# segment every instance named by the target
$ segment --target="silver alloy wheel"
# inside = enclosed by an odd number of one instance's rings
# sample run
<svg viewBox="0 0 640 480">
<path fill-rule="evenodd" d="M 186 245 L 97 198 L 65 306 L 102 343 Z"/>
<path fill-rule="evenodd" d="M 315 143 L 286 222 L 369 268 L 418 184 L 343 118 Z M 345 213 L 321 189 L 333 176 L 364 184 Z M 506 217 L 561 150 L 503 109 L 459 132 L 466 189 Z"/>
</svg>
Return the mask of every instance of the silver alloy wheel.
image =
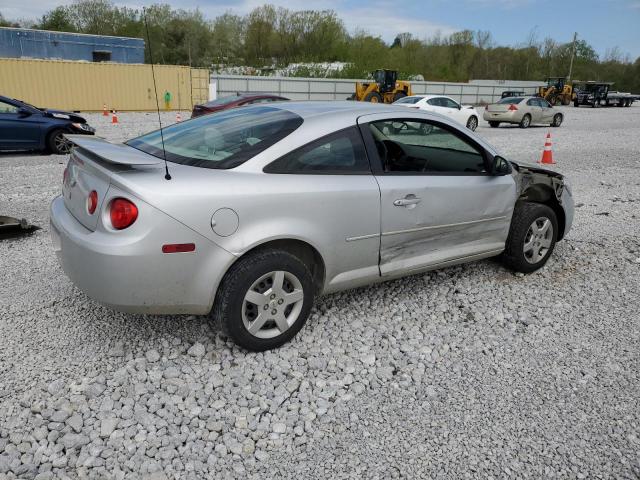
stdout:
<svg viewBox="0 0 640 480">
<path fill-rule="evenodd" d="M 54 138 L 54 145 L 57 153 L 66 154 L 70 152 L 72 143 L 66 139 L 63 132 L 59 132 Z"/>
<path fill-rule="evenodd" d="M 531 264 L 535 264 L 539 262 L 544 258 L 552 244 L 553 234 L 553 226 L 550 219 L 546 217 L 539 217 L 531 224 L 525 236 L 523 248 L 524 256 L 527 262 Z"/>
<path fill-rule="evenodd" d="M 290 272 L 282 271 L 273 271 L 262 276 L 254 282 L 245 295 L 242 310 L 242 318 L 244 326 L 250 334 L 256 337 L 266 339 L 273 338 L 287 331 L 298 319 L 304 303 L 304 292 L 300 280 Z"/>
<path fill-rule="evenodd" d="M 478 125 L 478 121 L 476 117 L 475 116 L 471 116 L 468 120 L 467 124 L 467 128 L 471 130 L 471 131 L 475 131 Z"/>
<path fill-rule="evenodd" d="M 523 127 L 527 128 L 530 124 L 531 120 L 529 115 L 524 115 L 526 116 L 522 119 L 522 123 Z"/>
</svg>

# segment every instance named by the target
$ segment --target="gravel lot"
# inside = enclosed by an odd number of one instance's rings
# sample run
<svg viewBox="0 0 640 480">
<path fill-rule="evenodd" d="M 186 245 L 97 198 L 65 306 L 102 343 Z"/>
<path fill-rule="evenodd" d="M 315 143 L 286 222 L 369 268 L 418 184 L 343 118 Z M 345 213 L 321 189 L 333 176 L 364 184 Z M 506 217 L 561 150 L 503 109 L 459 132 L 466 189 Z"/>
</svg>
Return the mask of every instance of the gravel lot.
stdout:
<svg viewBox="0 0 640 480">
<path fill-rule="evenodd" d="M 574 228 L 543 270 L 529 276 L 515 275 L 491 259 L 322 298 L 297 338 L 278 350 L 260 354 L 242 352 L 212 329 L 205 318 L 136 316 L 115 313 L 88 299 L 67 280 L 57 263 L 49 241 L 48 205 L 59 191 L 66 157 L 0 154 L 0 213 L 25 218 L 43 227 L 32 236 L 0 242 L 0 478 L 141 478 L 145 479 L 200 478 L 640 478 L 640 333 L 638 311 L 640 300 L 640 104 L 629 108 L 594 109 L 565 107 L 565 122 L 560 129 L 503 127 L 491 130 L 483 120 L 478 130 L 512 160 L 538 161 L 547 131 L 552 131 L 557 168 L 571 177 L 577 207 Z M 87 115 L 101 136 L 121 140 L 156 127 L 153 114 L 121 113 L 118 127 L 98 114 Z"/>
</svg>

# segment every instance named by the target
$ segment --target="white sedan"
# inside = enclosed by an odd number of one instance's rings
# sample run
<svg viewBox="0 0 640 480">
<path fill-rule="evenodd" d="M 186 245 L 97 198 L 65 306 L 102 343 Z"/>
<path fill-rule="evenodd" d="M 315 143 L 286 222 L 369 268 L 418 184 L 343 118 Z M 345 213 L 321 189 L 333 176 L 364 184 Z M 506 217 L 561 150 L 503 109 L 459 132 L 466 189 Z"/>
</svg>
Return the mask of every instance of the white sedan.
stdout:
<svg viewBox="0 0 640 480">
<path fill-rule="evenodd" d="M 449 97 L 438 95 L 412 95 L 397 100 L 393 104 L 441 114 L 450 118 L 465 126 L 469 129 L 473 131 L 477 128 L 479 115 L 473 106 L 461 105 Z"/>
</svg>

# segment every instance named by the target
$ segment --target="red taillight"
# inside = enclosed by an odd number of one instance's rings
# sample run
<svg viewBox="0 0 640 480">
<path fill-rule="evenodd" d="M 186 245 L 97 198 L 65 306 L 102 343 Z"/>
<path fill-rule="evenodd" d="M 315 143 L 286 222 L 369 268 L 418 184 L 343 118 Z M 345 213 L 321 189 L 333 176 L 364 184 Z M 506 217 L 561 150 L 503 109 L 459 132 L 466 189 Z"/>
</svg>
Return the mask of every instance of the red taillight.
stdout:
<svg viewBox="0 0 640 480">
<path fill-rule="evenodd" d="M 98 203 L 98 195 L 96 191 L 92 190 L 89 195 L 87 199 L 87 210 L 90 215 L 92 215 L 95 211 L 97 207 Z"/>
<path fill-rule="evenodd" d="M 510 104 L 510 105 L 508 109 L 508 110 L 513 111 L 514 111 L 518 110 L 517 106 L 514 104 Z"/>
<path fill-rule="evenodd" d="M 162 246 L 162 253 L 178 253 L 191 252 L 195 251 L 195 243 L 186 243 L 184 244 L 166 244 Z"/>
<path fill-rule="evenodd" d="M 132 225 L 136 221 L 138 214 L 138 210 L 135 204 L 128 200 L 123 198 L 116 198 L 111 202 L 110 211 L 110 218 L 113 228 L 119 230 L 124 229 Z"/>
</svg>

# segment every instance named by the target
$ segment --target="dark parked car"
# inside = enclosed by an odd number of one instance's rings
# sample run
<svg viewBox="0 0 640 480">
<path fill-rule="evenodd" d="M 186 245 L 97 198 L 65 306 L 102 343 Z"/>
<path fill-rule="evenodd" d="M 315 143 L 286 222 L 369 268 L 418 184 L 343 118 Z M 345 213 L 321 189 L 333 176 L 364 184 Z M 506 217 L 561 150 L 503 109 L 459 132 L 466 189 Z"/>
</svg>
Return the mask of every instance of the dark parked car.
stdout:
<svg viewBox="0 0 640 480">
<path fill-rule="evenodd" d="M 192 118 L 202 115 L 246 105 L 261 104 L 283 101 L 287 101 L 290 99 L 283 97 L 269 94 L 251 93 L 247 93 L 245 94 L 239 94 L 220 98 L 208 102 L 204 104 L 194 105 L 192 113 Z"/>
<path fill-rule="evenodd" d="M 93 127 L 89 126 L 84 118 L 76 114 L 62 111 L 38 108 L 23 101 L 0 96 L 0 150 L 44 150 L 58 154 L 64 154 L 69 153 L 72 144 L 64 137 L 65 133 L 94 135 L 95 131 Z"/>
</svg>

